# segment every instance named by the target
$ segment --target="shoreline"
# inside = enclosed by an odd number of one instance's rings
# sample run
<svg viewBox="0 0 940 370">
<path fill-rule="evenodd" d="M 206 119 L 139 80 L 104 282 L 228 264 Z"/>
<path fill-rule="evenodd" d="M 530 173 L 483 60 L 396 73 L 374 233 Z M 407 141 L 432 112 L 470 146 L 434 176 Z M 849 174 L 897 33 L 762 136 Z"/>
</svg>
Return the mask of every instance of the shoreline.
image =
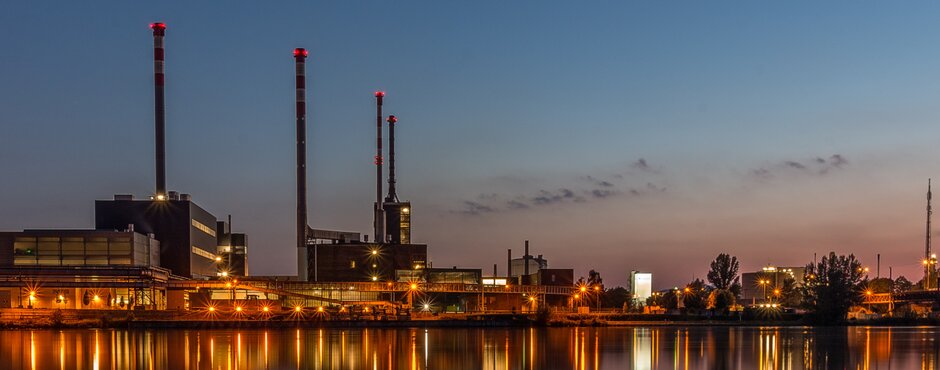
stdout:
<svg viewBox="0 0 940 370">
<path fill-rule="evenodd" d="M 838 327 L 861 326 L 907 326 L 940 325 L 940 319 L 885 318 L 861 321 L 852 320 L 838 324 L 820 325 L 807 322 L 801 315 L 767 320 L 753 318 L 713 317 L 686 315 L 588 314 L 558 313 L 540 317 L 533 314 L 448 314 L 414 317 L 388 318 L 340 316 L 342 317 L 273 315 L 263 316 L 247 316 L 232 318 L 195 316 L 192 312 L 180 311 L 59 310 L 48 309 L 0 309 L 0 330 L 39 329 L 96 329 L 115 328 L 138 329 L 239 329 L 273 328 L 277 329 L 296 328 L 449 328 L 528 327 Z"/>
</svg>

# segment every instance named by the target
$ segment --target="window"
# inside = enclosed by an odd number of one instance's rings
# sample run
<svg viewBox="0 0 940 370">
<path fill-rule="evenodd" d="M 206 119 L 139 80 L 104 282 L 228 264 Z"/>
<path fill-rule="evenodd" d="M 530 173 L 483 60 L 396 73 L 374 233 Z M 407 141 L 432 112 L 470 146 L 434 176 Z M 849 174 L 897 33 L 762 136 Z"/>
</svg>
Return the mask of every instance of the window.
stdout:
<svg viewBox="0 0 940 370">
<path fill-rule="evenodd" d="M 216 231 L 212 228 L 192 218 L 191 222 L 193 227 L 213 237 L 214 239 L 216 236 Z"/>
<path fill-rule="evenodd" d="M 350 269 L 355 269 L 356 267 L 356 261 L 354 260 L 350 260 Z"/>
</svg>

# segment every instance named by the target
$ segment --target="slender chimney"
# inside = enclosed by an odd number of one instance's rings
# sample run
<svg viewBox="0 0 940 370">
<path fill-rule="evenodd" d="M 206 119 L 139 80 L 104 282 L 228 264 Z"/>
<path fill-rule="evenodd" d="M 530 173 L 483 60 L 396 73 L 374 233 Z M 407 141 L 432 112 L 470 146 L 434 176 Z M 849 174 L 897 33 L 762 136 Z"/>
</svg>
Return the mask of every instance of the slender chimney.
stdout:
<svg viewBox="0 0 940 370">
<path fill-rule="evenodd" d="M 307 211 L 306 188 L 306 116 L 305 93 L 305 62 L 308 52 L 303 48 L 296 48 L 293 52 L 296 73 L 295 84 L 296 92 L 295 96 L 296 104 L 296 178 L 297 192 L 296 225 L 298 256 L 298 275 L 306 281 L 307 270 L 306 252 Z"/>
<path fill-rule="evenodd" d="M 928 178 L 927 206 L 926 235 L 924 265 L 924 290 L 929 289 L 931 277 L 931 243 L 931 218 L 932 214 L 931 201 L 932 196 L 931 189 L 931 180 Z"/>
<path fill-rule="evenodd" d="M 511 249 L 508 249 L 507 256 L 507 283 L 512 277 L 512 271 L 511 267 L 512 259 L 512 253 Z"/>
<path fill-rule="evenodd" d="M 529 266 L 528 262 L 530 257 L 529 254 L 529 241 L 525 239 L 525 244 L 523 260 L 524 264 L 524 275 L 527 276 L 529 275 Z"/>
<path fill-rule="evenodd" d="M 154 44 L 154 71 L 155 103 L 155 147 L 156 187 L 154 197 L 158 200 L 162 200 L 166 199 L 165 163 L 165 101 L 164 48 L 165 24 L 161 22 L 157 22 L 149 25 L 153 32 Z"/>
<path fill-rule="evenodd" d="M 390 115 L 387 120 L 389 133 L 389 167 L 388 190 L 388 195 L 386 198 L 386 202 L 398 202 L 398 198 L 396 193 L 395 164 L 395 140 L 394 129 L 397 122 L 397 117 L 393 115 Z"/>
<path fill-rule="evenodd" d="M 385 225 L 384 212 L 382 198 L 382 169 L 383 165 L 382 148 L 382 112 L 383 100 L 385 93 L 381 91 L 375 92 L 376 101 L 377 117 L 376 121 L 377 125 L 377 141 L 375 161 L 376 169 L 376 199 L 374 211 L 374 231 L 376 243 L 385 243 Z"/>
</svg>

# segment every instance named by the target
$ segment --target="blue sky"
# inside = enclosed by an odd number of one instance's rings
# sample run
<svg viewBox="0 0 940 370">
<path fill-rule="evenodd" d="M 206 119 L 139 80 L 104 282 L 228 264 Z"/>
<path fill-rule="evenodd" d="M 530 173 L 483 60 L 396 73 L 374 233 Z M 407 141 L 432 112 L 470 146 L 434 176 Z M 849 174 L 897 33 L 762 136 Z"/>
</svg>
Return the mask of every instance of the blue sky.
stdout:
<svg viewBox="0 0 940 370">
<path fill-rule="evenodd" d="M 308 48 L 310 226 L 368 232 L 371 224 L 374 126 L 373 90 L 386 90 L 386 113 L 398 115 L 399 195 L 415 203 L 415 240 L 429 243 L 435 266 L 503 266 L 506 247 L 519 251 L 525 238 L 556 267 L 574 267 L 580 275 L 595 267 L 610 283 L 622 284 L 631 269 L 653 271 L 656 287 L 674 286 L 705 274 L 709 260 L 722 251 L 740 256 L 746 271 L 766 264 L 803 265 L 817 252 L 857 253 L 868 265 L 882 252 L 882 269 L 916 276 L 923 243 L 923 200 L 926 178 L 938 175 L 940 100 L 937 5 L 933 3 L 788 2 L 775 4 L 718 2 L 314 2 L 265 3 L 164 2 L 159 4 L 46 2 L 7 3 L 0 15 L 0 111 L 1 229 L 93 227 L 93 201 L 118 193 L 151 194 L 153 186 L 151 38 L 148 23 L 167 22 L 168 186 L 188 194 L 220 218 L 232 213 L 236 228 L 249 233 L 252 271 L 261 274 L 293 274 L 293 75 L 291 49 Z"/>
</svg>

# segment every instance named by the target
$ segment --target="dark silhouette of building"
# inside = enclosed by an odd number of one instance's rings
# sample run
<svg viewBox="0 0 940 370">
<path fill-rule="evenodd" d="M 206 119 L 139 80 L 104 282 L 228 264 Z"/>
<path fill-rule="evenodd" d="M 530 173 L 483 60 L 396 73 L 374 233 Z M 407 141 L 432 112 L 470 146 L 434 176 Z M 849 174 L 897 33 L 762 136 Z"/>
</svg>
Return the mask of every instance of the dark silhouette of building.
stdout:
<svg viewBox="0 0 940 370">
<path fill-rule="evenodd" d="M 116 195 L 114 200 L 99 200 L 95 202 L 95 227 L 99 230 L 126 230 L 131 224 L 135 231 L 153 235 L 160 243 L 160 266 L 171 270 L 173 274 L 186 277 L 201 278 L 216 277 L 218 270 L 217 252 L 218 242 L 216 227 L 217 218 L 194 203 L 188 195 L 171 192 L 167 200 L 135 200 L 129 196 Z"/>
</svg>

